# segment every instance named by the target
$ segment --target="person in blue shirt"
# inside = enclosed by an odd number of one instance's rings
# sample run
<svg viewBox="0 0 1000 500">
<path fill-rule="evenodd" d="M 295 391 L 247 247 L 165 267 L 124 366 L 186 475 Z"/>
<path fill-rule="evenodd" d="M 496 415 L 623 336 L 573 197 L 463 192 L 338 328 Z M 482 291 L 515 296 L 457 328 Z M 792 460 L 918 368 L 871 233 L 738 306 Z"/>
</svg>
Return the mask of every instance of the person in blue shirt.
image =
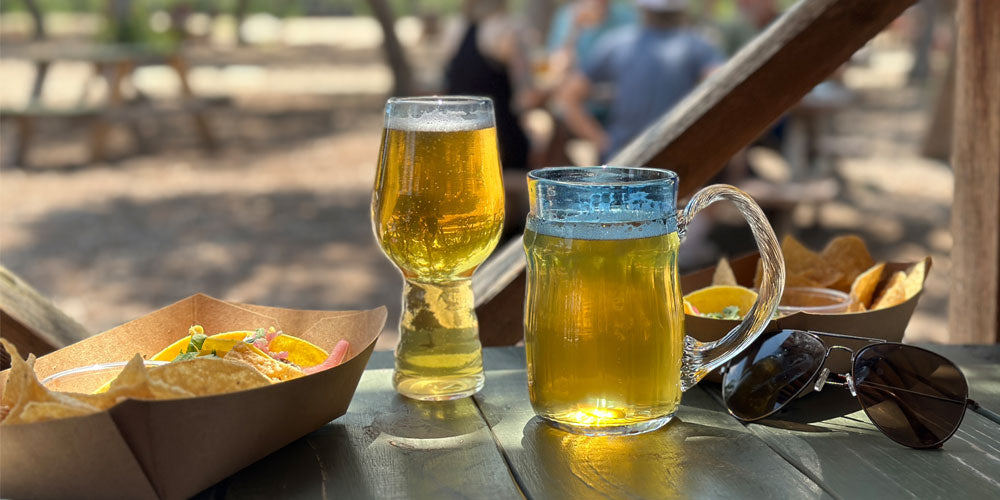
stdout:
<svg viewBox="0 0 1000 500">
<path fill-rule="evenodd" d="M 635 0 L 642 15 L 642 25 L 621 28 L 603 37 L 594 48 L 590 57 L 559 91 L 556 101 L 563 120 L 574 134 L 590 141 L 598 147 L 602 161 L 608 159 L 689 93 L 706 76 L 725 61 L 724 55 L 696 31 L 685 26 L 685 11 L 688 0 Z M 586 109 L 586 100 L 593 87 L 605 83 L 613 85 L 613 93 L 606 125 L 602 126 Z"/>
<path fill-rule="evenodd" d="M 634 8 L 627 3 L 609 0 L 579 0 L 563 6 L 557 11 L 550 27 L 546 47 L 548 52 L 557 58 L 561 58 L 568 67 L 585 62 L 588 58 L 596 43 L 602 36 L 618 28 L 635 24 L 638 18 Z"/>
</svg>

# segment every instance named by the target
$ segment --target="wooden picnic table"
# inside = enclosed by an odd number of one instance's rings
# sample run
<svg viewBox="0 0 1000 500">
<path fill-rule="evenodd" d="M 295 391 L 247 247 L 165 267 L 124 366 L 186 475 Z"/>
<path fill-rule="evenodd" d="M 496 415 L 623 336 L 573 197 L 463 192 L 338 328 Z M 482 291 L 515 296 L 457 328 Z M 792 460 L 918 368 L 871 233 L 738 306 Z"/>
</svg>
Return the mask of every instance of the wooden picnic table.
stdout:
<svg viewBox="0 0 1000 500">
<path fill-rule="evenodd" d="M 36 119 L 49 117 L 64 118 L 93 118 L 90 144 L 92 161 L 103 161 L 107 155 L 107 143 L 113 121 L 132 120 L 138 115 L 149 112 L 148 108 L 138 106 L 140 100 L 127 98 L 125 86 L 139 66 L 164 63 L 174 71 L 178 79 L 180 95 L 173 108 L 189 114 L 203 146 L 209 150 L 215 149 L 216 141 L 208 120 L 203 112 L 204 102 L 195 95 L 189 81 L 189 67 L 182 51 L 178 49 L 168 49 L 132 44 L 67 44 L 35 43 L 3 51 L 3 58 L 26 60 L 37 64 L 33 95 L 25 107 L 2 110 L 3 114 L 16 119 L 19 131 L 14 160 L 15 165 L 22 166 L 26 163 L 28 150 L 34 134 Z M 107 97 L 100 105 L 94 106 L 87 102 L 93 78 L 88 79 L 82 88 L 74 107 L 52 107 L 44 103 L 40 98 L 47 66 L 58 62 L 79 62 L 91 64 L 94 69 L 93 76 L 105 80 L 108 88 Z M 131 128 L 139 146 L 145 148 L 145 139 L 135 126 Z"/>
<path fill-rule="evenodd" d="M 370 360 L 347 414 L 244 469 L 202 493 L 196 498 L 674 498 L 679 497 L 710 498 L 997 498 L 1000 488 L 1000 426 L 969 411 L 959 431 L 939 450 L 915 450 L 900 446 L 877 431 L 845 389 L 828 386 L 823 392 L 811 394 L 766 423 L 741 424 L 721 406 L 719 384 L 704 383 L 685 393 L 676 419 L 660 430 L 641 435 L 617 437 L 585 437 L 556 430 L 534 417 L 528 397 L 523 347 L 485 348 L 486 386 L 476 397 L 447 402 L 419 402 L 397 395 L 391 384 L 392 352 L 376 352 Z M 971 397 L 987 408 L 1000 410 L 1000 346 L 932 346 L 925 346 L 956 362 L 969 378 Z"/>
</svg>

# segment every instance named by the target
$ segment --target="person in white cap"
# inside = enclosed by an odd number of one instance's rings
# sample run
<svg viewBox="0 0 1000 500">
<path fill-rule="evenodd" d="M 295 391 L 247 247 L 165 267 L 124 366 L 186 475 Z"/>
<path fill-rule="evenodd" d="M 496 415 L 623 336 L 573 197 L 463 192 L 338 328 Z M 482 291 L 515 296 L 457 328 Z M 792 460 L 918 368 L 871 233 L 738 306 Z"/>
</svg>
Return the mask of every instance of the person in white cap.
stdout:
<svg viewBox="0 0 1000 500">
<path fill-rule="evenodd" d="M 556 102 L 563 119 L 572 132 L 594 143 L 601 152 L 601 160 L 605 161 L 680 100 L 711 71 L 724 62 L 723 54 L 694 30 L 685 27 L 685 12 L 688 0 L 634 0 L 644 19 L 641 26 L 625 27 L 608 34 L 595 47 L 592 55 L 558 92 Z M 586 112 L 585 102 L 594 84 L 612 84 L 614 90 L 606 129 Z"/>
</svg>

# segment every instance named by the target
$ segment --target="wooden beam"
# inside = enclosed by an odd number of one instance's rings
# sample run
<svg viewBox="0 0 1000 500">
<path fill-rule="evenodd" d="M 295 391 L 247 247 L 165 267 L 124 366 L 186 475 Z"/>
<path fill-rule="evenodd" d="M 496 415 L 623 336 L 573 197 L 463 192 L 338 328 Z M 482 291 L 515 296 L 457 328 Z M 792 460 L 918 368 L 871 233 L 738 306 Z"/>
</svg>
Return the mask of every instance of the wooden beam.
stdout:
<svg viewBox="0 0 1000 500">
<path fill-rule="evenodd" d="M 803 0 L 795 5 L 669 112 L 628 145 L 611 163 L 634 166 L 642 165 L 674 170 L 680 177 L 679 195 L 683 197 L 690 195 L 718 173 L 732 156 L 756 138 L 815 86 L 829 76 L 855 52 L 912 4 L 915 0 Z"/>
<path fill-rule="evenodd" d="M 89 331 L 60 310 L 49 300 L 45 298 L 21 279 L 4 267 L 0 265 L 0 335 L 12 342 L 24 357 L 31 352 L 39 356 L 91 336 Z M 3 353 L 3 368 L 9 367 L 9 357 Z"/>
<path fill-rule="evenodd" d="M 851 55 L 912 4 L 913 0 L 801 0 L 721 68 L 611 160 L 609 165 L 650 166 L 673 170 L 680 175 L 679 195 L 689 196 L 721 170 L 730 157 L 753 140 L 811 89 L 849 59 Z M 523 286 L 512 285 L 524 268 L 523 250 L 519 239 L 506 246 L 491 259 L 513 267 L 487 265 L 473 278 L 491 286 L 478 285 L 488 291 L 477 298 L 477 315 L 493 317 L 512 316 L 519 318 L 522 311 L 509 306 L 523 301 Z M 493 339 L 506 339 L 513 334 L 499 329 L 511 327 L 509 322 L 480 323 L 480 335 L 485 345 L 494 345 Z M 490 309 L 508 307 L 496 313 Z"/>
<path fill-rule="evenodd" d="M 958 3 L 957 60 L 953 154 L 952 162 L 955 175 L 951 225 L 954 242 L 951 254 L 951 291 L 949 303 L 949 341 L 956 343 L 994 343 L 1000 341 L 1000 206 L 1000 54 L 1000 2 L 993 0 L 963 0 Z"/>
</svg>

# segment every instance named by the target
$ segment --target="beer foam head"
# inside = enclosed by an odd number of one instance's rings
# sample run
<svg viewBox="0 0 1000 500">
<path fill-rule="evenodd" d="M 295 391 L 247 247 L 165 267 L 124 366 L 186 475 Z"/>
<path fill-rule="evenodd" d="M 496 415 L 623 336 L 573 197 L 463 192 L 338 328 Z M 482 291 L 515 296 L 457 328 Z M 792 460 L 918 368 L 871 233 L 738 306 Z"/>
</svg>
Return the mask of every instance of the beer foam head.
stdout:
<svg viewBox="0 0 1000 500">
<path fill-rule="evenodd" d="M 486 98 L 462 97 L 431 97 L 427 98 L 393 98 L 387 103 L 385 127 L 391 129 L 416 132 L 450 132 L 478 130 L 495 126 L 492 101 Z"/>
<path fill-rule="evenodd" d="M 494 121 L 493 116 L 485 112 L 479 113 L 470 113 L 440 110 L 436 110 L 414 115 L 406 115 L 388 116 L 386 120 L 386 127 L 391 129 L 416 132 L 451 132 L 476 130 L 493 127 Z"/>
</svg>

